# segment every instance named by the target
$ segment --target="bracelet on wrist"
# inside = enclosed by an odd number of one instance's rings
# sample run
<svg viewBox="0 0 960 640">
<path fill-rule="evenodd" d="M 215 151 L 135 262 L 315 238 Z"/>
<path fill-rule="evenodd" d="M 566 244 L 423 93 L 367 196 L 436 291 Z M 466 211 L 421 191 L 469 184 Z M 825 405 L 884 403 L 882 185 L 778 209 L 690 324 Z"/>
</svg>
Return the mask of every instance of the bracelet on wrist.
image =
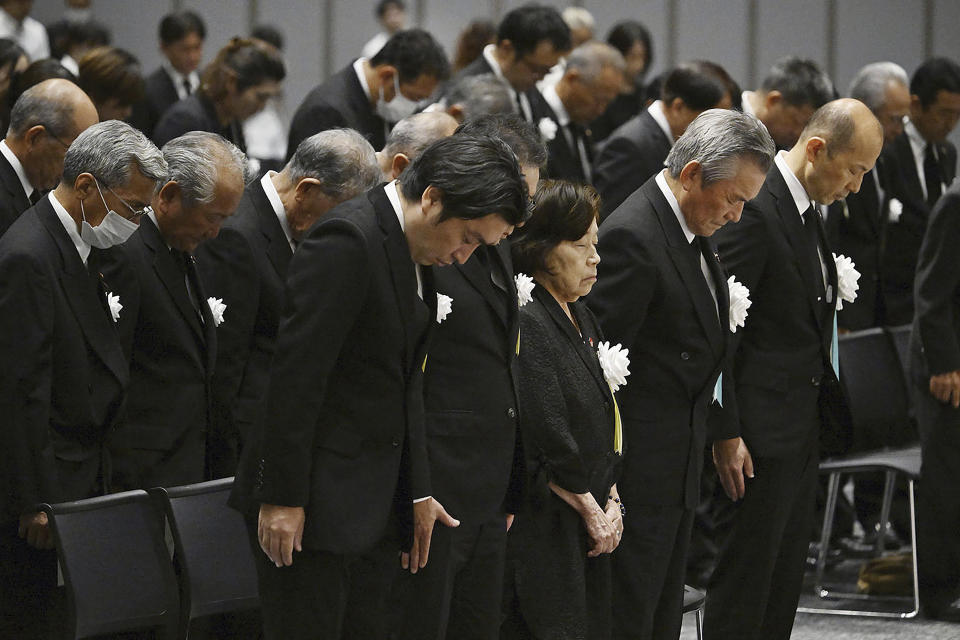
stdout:
<svg viewBox="0 0 960 640">
<path fill-rule="evenodd" d="M 625 506 L 621 501 L 619 497 L 615 497 L 612 495 L 608 495 L 609 499 L 614 501 L 618 506 L 621 512 L 621 516 L 625 516 L 626 513 Z"/>
</svg>

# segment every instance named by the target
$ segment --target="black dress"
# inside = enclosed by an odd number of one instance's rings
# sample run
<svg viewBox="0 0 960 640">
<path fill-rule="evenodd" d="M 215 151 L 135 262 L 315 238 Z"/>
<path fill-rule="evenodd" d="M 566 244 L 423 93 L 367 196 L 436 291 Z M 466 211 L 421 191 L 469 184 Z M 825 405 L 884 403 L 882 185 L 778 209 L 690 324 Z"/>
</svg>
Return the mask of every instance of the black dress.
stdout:
<svg viewBox="0 0 960 640">
<path fill-rule="evenodd" d="M 538 284 L 533 293 L 533 300 L 521 309 L 520 352 L 521 387 L 520 420 L 526 467 L 525 483 L 521 507 L 508 537 L 507 598 L 512 601 L 502 637 L 592 639 L 610 637 L 610 555 L 586 558 L 591 542 L 579 514 L 548 487 L 550 481 L 575 494 L 591 492 L 603 509 L 620 467 L 620 455 L 614 451 L 615 404 L 609 387 L 605 381 L 596 350 L 601 338 L 596 319 L 583 302 L 570 303 L 570 309 L 580 328 L 580 334 L 548 291 Z"/>
</svg>

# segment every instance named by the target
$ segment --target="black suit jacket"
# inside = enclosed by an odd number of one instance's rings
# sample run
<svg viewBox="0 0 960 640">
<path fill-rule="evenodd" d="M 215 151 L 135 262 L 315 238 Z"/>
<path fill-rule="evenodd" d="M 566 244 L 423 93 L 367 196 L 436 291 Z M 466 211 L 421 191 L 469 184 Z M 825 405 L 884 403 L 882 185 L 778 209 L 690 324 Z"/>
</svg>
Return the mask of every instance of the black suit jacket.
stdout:
<svg viewBox="0 0 960 640">
<path fill-rule="evenodd" d="M 103 286 L 95 272 L 91 277 L 48 199 L 44 199 L 12 225 L 0 241 L 0 348 L 5 364 L 0 373 L 0 415 L 3 462 L 0 472 L 0 521 L 9 522 L 43 502 L 53 503 L 90 497 L 105 489 L 100 477 L 104 437 L 117 423 L 128 381 L 128 367 L 121 348 L 119 337 L 106 305 Z"/>
<path fill-rule="evenodd" d="M 557 180 L 564 180 L 572 182 L 590 184 L 591 176 L 585 174 L 579 155 L 568 139 L 567 135 L 561 127 L 556 113 L 542 97 L 538 92 L 539 100 L 536 101 L 535 116 L 535 122 L 539 123 L 544 118 L 551 120 L 556 126 L 556 132 L 553 139 L 546 141 L 548 159 L 544 177 Z M 592 140 L 588 130 L 581 129 L 583 137 L 587 165 L 592 165 Z"/>
<path fill-rule="evenodd" d="M 204 243 L 197 249 L 197 261 L 203 266 L 202 277 L 206 290 L 213 292 L 228 305 L 229 320 L 217 327 L 217 360 L 212 383 L 212 414 L 211 427 L 223 440 L 243 447 L 256 431 L 252 427 L 262 421 L 270 366 L 273 357 L 283 304 L 287 269 L 293 254 L 280 223 L 259 180 L 248 186 L 236 211 L 223 225 L 217 238 Z M 244 474 L 244 479 L 250 480 L 252 474 Z"/>
<path fill-rule="evenodd" d="M 495 74 L 494 70 L 489 64 L 484 56 L 480 55 L 472 62 L 457 73 L 454 79 L 450 82 L 450 86 L 454 85 L 456 80 L 465 77 L 487 74 Z M 543 108 L 546 104 L 538 89 L 535 86 L 523 92 L 526 96 L 530 104 L 533 118 L 532 123 L 536 125 L 540 117 L 544 117 L 547 115 Z M 517 112 L 520 117 L 526 119 L 524 114 L 517 103 Z M 511 94 L 515 97 L 515 93 L 511 86 Z"/>
<path fill-rule="evenodd" d="M 30 208 L 30 202 L 14 169 L 6 158 L 0 153 L 0 236 L 2 236 L 24 211 Z"/>
<path fill-rule="evenodd" d="M 815 445 L 821 428 L 840 429 L 844 436 L 849 434 L 850 417 L 830 361 L 834 306 L 823 301 L 817 282 L 823 278 L 820 268 L 814 269 L 813 248 L 808 246 L 800 213 L 777 166 L 773 165 L 757 197 L 745 205 L 740 223 L 726 225 L 715 235 L 722 265 L 749 289 L 752 303 L 744 327 L 737 332 L 734 368 L 740 421 L 721 437 L 742 437 L 753 455 L 774 457 L 792 454 Z M 835 297 L 837 289 L 837 272 L 818 214 L 819 245 L 827 268 L 827 288 Z"/>
<path fill-rule="evenodd" d="M 594 185 L 602 197 L 601 220 L 614 211 L 631 194 L 662 169 L 672 144 L 659 125 L 650 114 L 647 109 L 613 132 L 600 149 L 594 167 Z"/>
<path fill-rule="evenodd" d="M 698 239 L 715 285 L 717 300 L 715 304 L 700 266 L 700 255 L 688 242 L 677 219 L 654 179 L 650 179 L 612 214 L 600 227 L 598 282 L 588 300 L 611 344 L 619 343 L 629 350 L 631 375 L 618 393 L 625 432 L 626 450 L 624 470 L 619 489 L 626 503 L 695 507 L 699 499 L 699 482 L 709 417 L 726 425 L 717 428 L 722 431 L 737 421 L 732 375 L 723 377 L 723 408 L 712 402 L 717 379 L 723 368 L 730 340 L 727 283 L 710 239 Z"/>
<path fill-rule="evenodd" d="M 375 111 L 365 93 L 351 63 L 309 92 L 298 107 L 291 122 L 288 143 L 287 160 L 291 157 L 300 143 L 308 137 L 319 132 L 335 128 L 351 128 L 361 133 L 375 149 L 380 150 L 385 144 L 387 124 Z"/>
<path fill-rule="evenodd" d="M 203 131 L 218 134 L 235 144 L 240 149 L 245 151 L 245 141 L 243 137 L 242 124 L 235 121 L 230 122 L 225 126 L 219 122 L 213 103 L 199 90 L 193 94 L 177 102 L 165 111 L 154 129 L 152 139 L 157 146 L 161 147 L 167 142 L 188 132 L 195 131 Z"/>
<path fill-rule="evenodd" d="M 518 376 L 516 350 L 519 328 L 517 293 L 509 251 L 509 243 L 504 241 L 497 247 L 479 247 L 465 264 L 433 269 L 436 292 L 452 297 L 452 311 L 434 330 L 424 381 L 427 444 L 434 495 L 454 517 L 471 524 L 482 524 L 497 514 L 516 511 L 519 467 L 514 463 L 517 446 Z"/>
<path fill-rule="evenodd" d="M 423 301 L 417 295 L 415 268 L 397 218 L 382 185 L 334 209 L 313 227 L 290 262 L 287 292 L 270 379 L 260 452 L 247 447 L 242 456 L 255 455 L 257 465 L 241 464 L 241 474 L 256 471 L 251 495 L 235 490 L 230 503 L 253 515 L 260 503 L 306 507 L 303 547 L 335 553 L 359 553 L 368 550 L 387 534 L 392 511 L 407 525 L 412 517 L 412 498 L 431 494 L 423 431 L 422 369 L 426 355 L 427 330 L 437 305 L 429 270 L 423 270 Z M 251 486 L 248 478 L 240 477 L 236 487 Z"/>
<path fill-rule="evenodd" d="M 123 423 L 112 436 L 111 445 L 118 456 L 131 448 L 172 453 L 178 450 L 187 433 L 206 433 L 208 426 L 209 388 L 217 351 L 217 338 L 214 320 L 199 278 L 190 276 L 196 304 L 190 300 L 184 275 L 153 222 L 144 215 L 137 231 L 122 245 L 103 252 L 102 267 L 105 279 L 123 305 L 118 324 L 123 346 L 130 363 L 131 376 L 128 401 Z M 192 455 L 189 467 L 172 466 L 154 471 L 169 487 L 205 480 L 204 454 L 202 450 Z M 230 322 L 229 300 L 223 319 Z M 195 272 L 197 266 L 192 260 L 187 269 Z"/>
<path fill-rule="evenodd" d="M 891 194 L 902 202 L 903 211 L 897 222 L 888 224 L 886 228 L 881 277 L 885 307 L 885 324 L 894 325 L 912 322 L 913 312 L 913 288 L 918 256 L 930 215 L 930 207 L 926 204 L 908 136 L 904 131 L 883 153 L 883 160 L 893 165 L 892 175 L 895 180 Z M 936 144 L 944 184 L 950 185 L 956 175 L 957 150 L 950 142 Z"/>
<path fill-rule="evenodd" d="M 141 130 L 146 136 L 151 137 L 157 124 L 168 109 L 180 99 L 171 77 L 164 68 L 160 67 L 144 79 L 144 99 L 133 106 L 133 112 L 130 119 L 131 124 Z"/>
</svg>

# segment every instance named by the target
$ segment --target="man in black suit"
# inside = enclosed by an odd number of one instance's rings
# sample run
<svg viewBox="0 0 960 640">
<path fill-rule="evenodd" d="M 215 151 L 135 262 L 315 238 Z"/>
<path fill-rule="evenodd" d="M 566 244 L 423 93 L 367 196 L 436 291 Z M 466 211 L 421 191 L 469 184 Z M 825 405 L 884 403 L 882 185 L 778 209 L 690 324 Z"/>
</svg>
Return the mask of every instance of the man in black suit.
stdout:
<svg viewBox="0 0 960 640">
<path fill-rule="evenodd" d="M 431 111 L 418 113 L 404 118 L 392 129 L 382 150 L 377 152 L 377 160 L 381 170 L 383 182 L 388 182 L 397 179 L 415 157 L 420 155 L 424 149 L 435 141 L 450 136 L 457 129 L 458 123 L 453 117 L 442 111 Z"/>
<path fill-rule="evenodd" d="M 832 344 L 835 310 L 840 289 L 836 266 L 824 233 L 818 208 L 859 190 L 863 175 L 873 167 L 883 145 L 882 127 L 870 110 L 860 101 L 845 99 L 831 102 L 814 113 L 793 149 L 779 153 L 758 196 L 746 205 L 741 222 L 722 231 L 716 239 L 722 264 L 750 290 L 751 305 L 745 328 L 738 332 L 733 364 L 740 421 L 719 426 L 712 450 L 722 487 L 735 505 L 729 532 L 721 544 L 717 566 L 709 583 L 704 625 L 705 639 L 786 640 L 790 636 L 801 586 L 813 519 L 818 467 L 819 435 L 833 428 L 850 430 L 850 419 L 839 383 Z"/>
<path fill-rule="evenodd" d="M 630 350 L 632 381 L 618 393 L 623 422 L 625 447 L 624 468 L 617 486 L 626 507 L 623 540 L 614 554 L 614 638 L 677 638 L 680 632 L 687 551 L 698 499 L 703 450 L 706 445 L 708 413 L 725 422 L 737 421 L 731 372 L 719 383 L 732 339 L 727 281 L 709 237 L 727 222 L 738 222 L 744 202 L 755 197 L 773 160 L 774 144 L 764 128 L 753 119 L 735 111 L 709 110 L 692 122 L 668 155 L 666 166 L 625 201 L 600 227 L 598 282 L 588 301 L 598 316 L 605 338 Z"/>
<path fill-rule="evenodd" d="M 599 42 L 589 42 L 575 49 L 567 58 L 564 72 L 557 83 L 544 86 L 542 94 L 544 117 L 552 124 L 552 137 L 544 135 L 545 121 L 540 119 L 541 134 L 547 141 L 548 160 L 545 177 L 587 184 L 592 183 L 593 144 L 588 126 L 604 112 L 607 106 L 619 93 L 624 81 L 625 63 L 621 54 L 612 46 Z"/>
<path fill-rule="evenodd" d="M 203 57 L 203 46 L 206 34 L 205 24 L 199 15 L 189 9 L 168 14 L 161 20 L 159 27 L 160 50 L 165 59 L 162 65 L 144 79 L 144 99 L 134 106 L 130 121 L 152 139 L 154 129 L 165 111 L 176 102 L 193 94 L 200 87 L 200 78 L 197 70 Z"/>
<path fill-rule="evenodd" d="M 895 221 L 891 218 L 886 231 L 886 244 L 881 266 L 886 325 L 897 325 L 911 322 L 913 315 L 913 287 L 918 255 L 931 210 L 943 192 L 955 179 L 957 166 L 957 149 L 947 139 L 960 118 L 960 65 L 948 58 L 931 58 L 922 64 L 913 75 L 910 85 L 911 100 L 909 116 L 904 125 L 904 131 L 884 154 L 885 161 L 892 159 L 895 164 L 900 190 L 893 194 L 902 204 L 902 212 Z"/>
<path fill-rule="evenodd" d="M 247 443 L 254 425 L 262 419 L 267 380 L 283 303 L 287 269 L 294 250 L 312 224 L 333 207 L 379 184 L 380 175 L 372 147 L 355 131 L 338 129 L 315 134 L 301 143 L 290 162 L 279 173 L 271 171 L 247 187 L 235 214 L 226 221 L 217 237 L 198 246 L 196 254 L 205 291 L 215 292 L 229 307 L 229 320 L 217 328 L 217 360 L 212 382 L 212 411 L 207 442 L 211 477 L 234 476 L 240 452 Z"/>
<path fill-rule="evenodd" d="M 614 132 L 603 145 L 596 159 L 593 183 L 602 197 L 601 220 L 611 213 L 631 194 L 663 169 L 664 162 L 675 140 L 681 136 L 689 124 L 703 111 L 712 108 L 730 108 L 731 96 L 725 80 L 726 72 L 709 63 L 696 61 L 681 64 L 665 77 L 659 99 Z"/>
<path fill-rule="evenodd" d="M 960 521 L 960 493 L 956 479 L 956 471 L 960 462 L 960 444 L 957 434 L 960 429 L 960 318 L 958 306 L 960 283 L 960 263 L 957 259 L 957 251 L 960 246 L 960 184 L 954 183 L 934 206 L 919 257 L 916 284 L 916 311 L 911 339 L 910 358 L 922 452 L 922 465 L 917 507 L 917 544 L 921 603 L 926 617 L 960 622 L 960 568 L 956 559 L 960 556 L 960 543 L 957 532 Z"/>
<path fill-rule="evenodd" d="M 25 91 L 18 99 L 11 111 L 10 124 L 5 139 L 0 142 L 0 237 L 9 228 L 22 212 L 37 202 L 43 194 L 57 185 L 63 168 L 63 160 L 68 147 L 81 132 L 98 121 L 96 109 L 88 96 L 73 83 L 58 78 L 42 82 Z"/>
<path fill-rule="evenodd" d="M 492 246 L 481 246 L 464 264 L 432 269 L 436 292 L 453 298 L 448 316 L 434 328 L 424 380 L 427 452 L 434 497 L 460 521 L 458 528 L 435 526 L 430 539 L 430 563 L 423 567 L 403 559 L 412 574 L 399 579 L 397 599 L 404 613 L 398 637 L 413 640 L 456 638 L 498 638 L 500 630 L 506 534 L 516 507 L 520 478 L 517 420 L 518 391 L 516 346 L 519 332 L 518 300 L 508 241 Z M 547 155 L 536 129 L 517 116 L 487 116 L 470 121 L 457 130 L 456 136 L 490 136 L 503 140 L 516 154 L 531 198 Z"/>
<path fill-rule="evenodd" d="M 136 213 L 123 207 L 124 200 L 138 210 L 147 205 L 166 167 L 160 152 L 141 134 L 126 124 L 115 121 L 92 126 L 78 137 L 67 152 L 60 186 L 16 221 L 0 241 L 0 350 L 6 364 L 0 373 L 0 414 L 3 418 L 3 459 L 0 475 L 0 637 L 28 639 L 61 635 L 55 628 L 63 615 L 52 598 L 57 584 L 57 559 L 46 517 L 35 505 L 87 498 L 110 491 L 109 464 L 103 453 L 105 436 L 118 423 L 129 375 L 107 297 L 108 286 L 88 260 L 92 246 L 104 248 L 135 229 Z M 101 200 L 98 185 L 106 192 Z"/>
<path fill-rule="evenodd" d="M 426 334 L 438 307 L 430 271 L 420 266 L 464 263 L 479 244 L 494 244 L 510 233 L 526 212 L 526 190 L 514 154 L 500 141 L 462 136 L 437 141 L 409 166 L 399 181 L 380 186 L 336 208 L 315 224 L 295 254 L 288 271 L 287 298 L 270 375 L 261 450 L 245 449 L 258 462 L 244 465 L 238 485 L 251 484 L 254 492 L 232 498 L 250 517 L 251 540 L 257 560 L 265 635 L 268 639 L 382 637 L 383 604 L 396 567 L 398 549 L 412 550 L 411 563 L 424 567 L 430 542 L 419 533 L 432 531 L 436 518 L 449 527 L 458 524 L 432 496 L 423 430 L 422 372 L 427 363 Z M 367 582 L 364 594 L 351 593 L 351 586 L 362 569 Z M 380 628 L 359 636 L 354 629 L 361 624 Z"/>
<path fill-rule="evenodd" d="M 307 94 L 295 113 L 291 123 L 288 144 L 288 155 L 292 154 L 302 140 L 317 132 L 332 128 L 352 128 L 363 134 L 375 149 L 382 149 L 390 126 L 417 111 L 417 103 L 428 98 L 449 73 L 449 65 L 444 50 L 428 32 L 418 29 L 411 29 L 395 33 L 377 54 L 370 58 L 360 57 Z"/>
<path fill-rule="evenodd" d="M 233 213 L 239 202 L 244 185 L 245 157 L 237 148 L 215 134 L 195 132 L 176 138 L 162 148 L 169 169 L 166 181 L 153 199 L 152 210 L 140 220 L 140 227 L 127 242 L 103 255 L 103 273 L 125 305 L 117 325 L 131 371 L 129 395 L 123 421 L 110 440 L 116 488 L 124 490 L 188 484 L 208 479 L 215 448 L 206 449 L 210 431 L 210 381 L 216 357 L 216 325 L 229 320 L 232 301 L 211 290 L 209 300 L 198 274 L 199 266 L 192 254 L 203 240 L 215 237 L 223 221 Z"/>
<path fill-rule="evenodd" d="M 497 29 L 496 43 L 485 46 L 481 56 L 458 73 L 457 78 L 468 76 L 492 73 L 510 86 L 520 114 L 527 121 L 536 125 L 545 114 L 541 113 L 542 98 L 536 86 L 571 48 L 570 30 L 557 10 L 552 7 L 530 4 L 513 9 L 504 16 Z"/>
</svg>

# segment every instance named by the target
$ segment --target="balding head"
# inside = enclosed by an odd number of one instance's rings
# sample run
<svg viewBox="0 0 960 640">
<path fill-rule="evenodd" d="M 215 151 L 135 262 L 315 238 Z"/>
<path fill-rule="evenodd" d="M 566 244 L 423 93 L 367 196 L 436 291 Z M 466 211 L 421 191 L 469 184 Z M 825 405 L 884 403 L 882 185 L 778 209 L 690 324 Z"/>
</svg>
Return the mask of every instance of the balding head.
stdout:
<svg viewBox="0 0 960 640">
<path fill-rule="evenodd" d="M 459 123 L 450 115 L 441 111 L 418 113 L 403 119 L 393 128 L 382 151 L 378 153 L 378 159 L 385 181 L 395 180 L 410 163 L 428 146 L 435 141 L 452 135 Z"/>
<path fill-rule="evenodd" d="M 612 46 L 598 41 L 590 41 L 574 49 L 568 57 L 564 74 L 556 87 L 556 91 L 571 119 L 580 126 L 587 126 L 594 120 L 604 113 L 610 102 L 618 95 L 624 83 L 626 64 L 622 54 Z"/>
<path fill-rule="evenodd" d="M 91 100 L 76 84 L 64 79 L 50 79 L 42 82 L 25 91 L 16 101 L 11 111 L 10 122 L 6 138 L 7 144 L 20 161 L 32 186 L 39 190 L 47 190 L 56 186 L 63 167 L 63 161 L 66 150 L 78 135 L 98 121 L 97 112 Z"/>
<path fill-rule="evenodd" d="M 909 80 L 905 70 L 894 62 L 878 62 L 867 65 L 860 70 L 851 83 L 848 92 L 850 97 L 861 101 L 871 109 L 883 127 L 885 144 L 889 144 L 903 132 L 903 118 L 909 114 L 910 106 Z"/>
</svg>

